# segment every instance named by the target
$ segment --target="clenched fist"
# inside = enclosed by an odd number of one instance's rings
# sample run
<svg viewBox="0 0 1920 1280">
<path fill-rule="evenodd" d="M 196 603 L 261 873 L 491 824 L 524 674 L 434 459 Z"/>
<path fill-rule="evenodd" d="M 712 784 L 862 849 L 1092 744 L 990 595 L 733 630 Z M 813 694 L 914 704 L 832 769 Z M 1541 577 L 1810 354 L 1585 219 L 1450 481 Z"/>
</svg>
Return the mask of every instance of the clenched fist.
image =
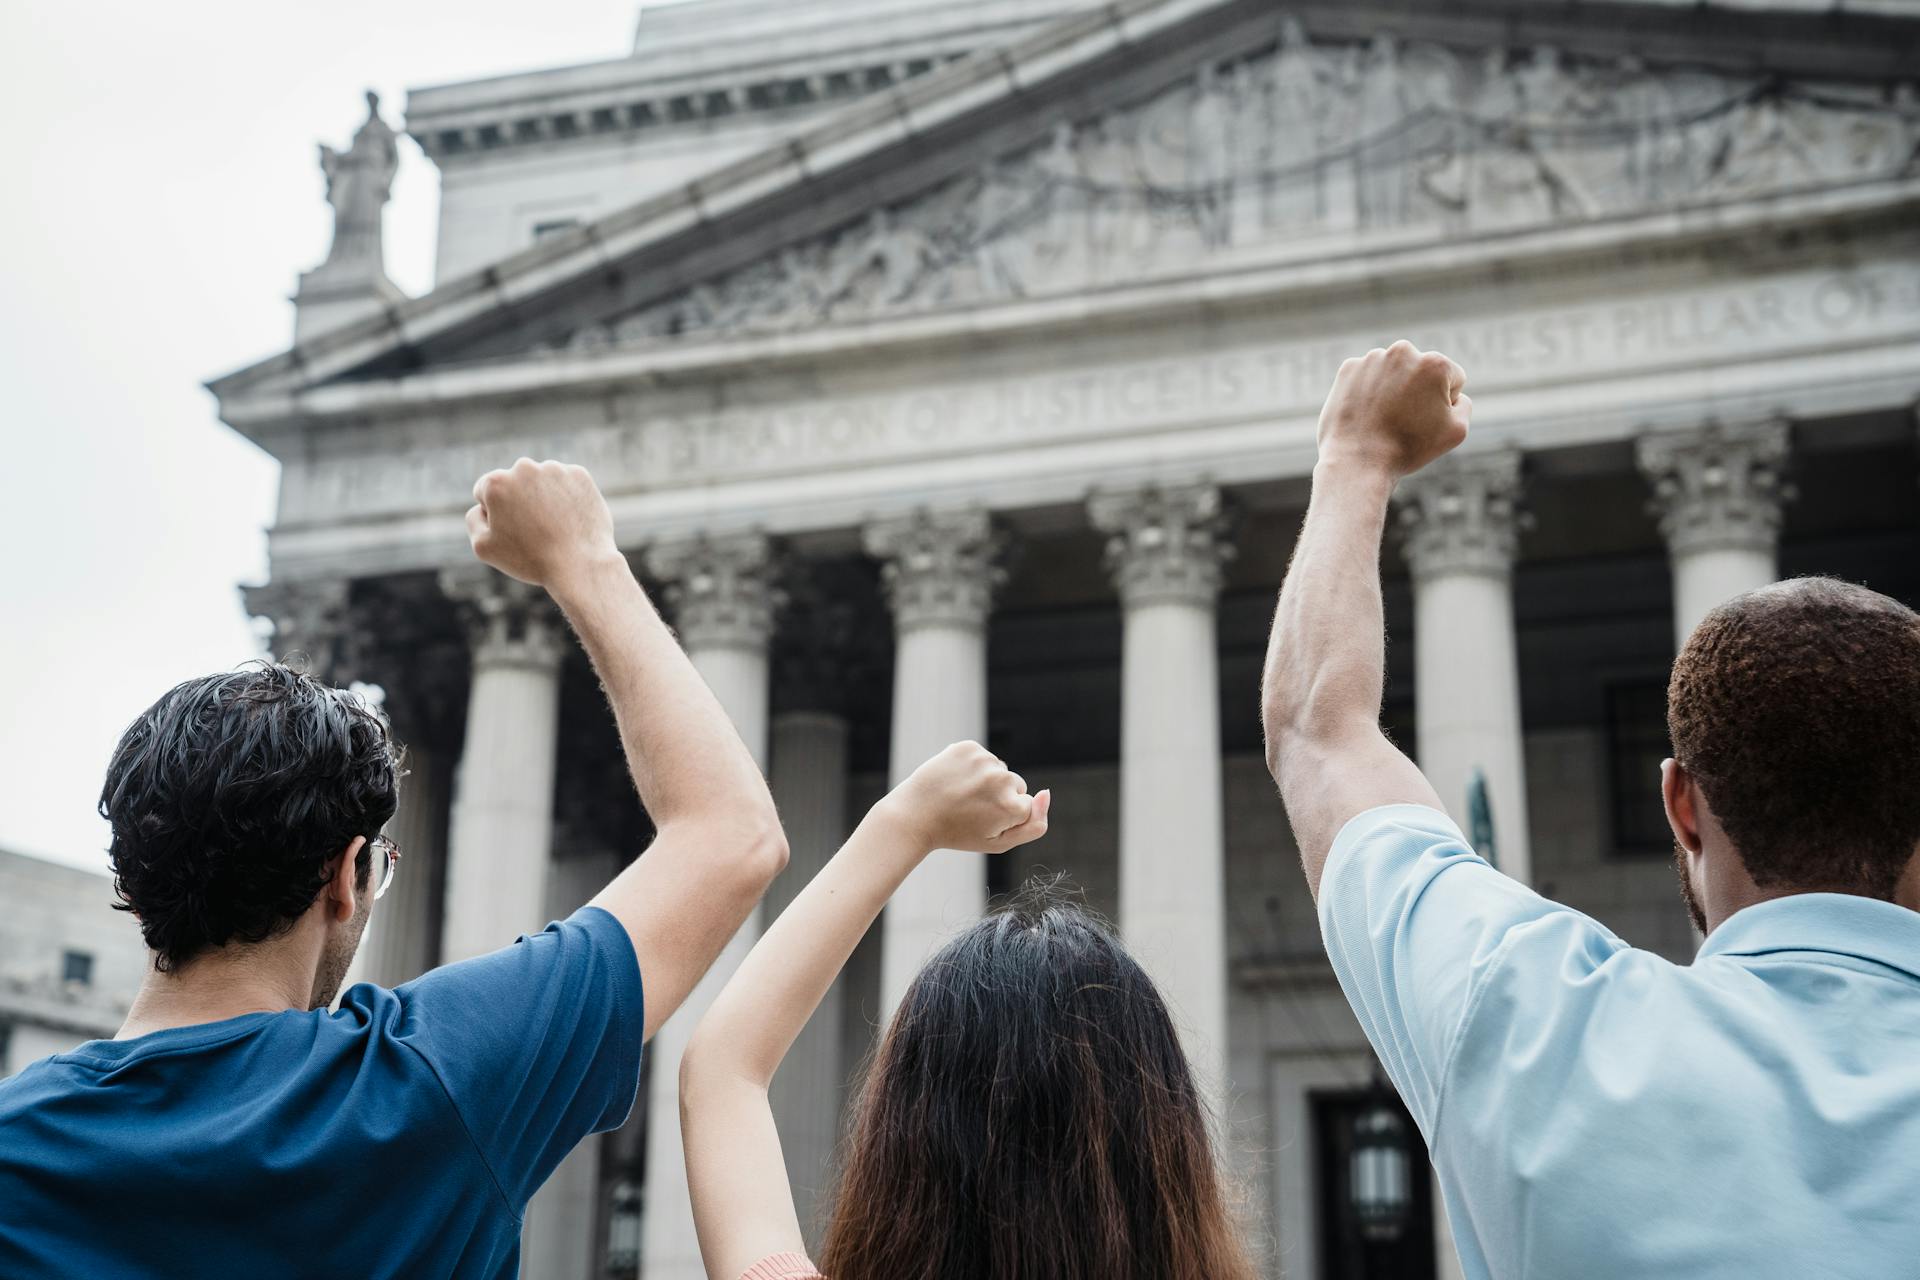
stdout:
<svg viewBox="0 0 1920 1280">
<path fill-rule="evenodd" d="M 474 552 L 483 562 L 523 582 L 551 588 L 556 579 L 618 552 L 609 508 L 585 468 L 551 461 L 537 463 L 523 456 L 511 468 L 489 472 L 478 480 L 473 491 L 475 505 L 467 512 L 467 525 Z"/>
<path fill-rule="evenodd" d="M 1044 790 L 1030 797 L 1023 779 L 977 742 L 961 742 L 950 746 L 919 767 L 880 802 L 888 817 L 910 832 L 923 849 L 947 848 L 998 854 L 1045 835 L 1051 794 Z"/>
<path fill-rule="evenodd" d="M 1386 471 L 1394 481 L 1414 472 L 1458 446 L 1467 436 L 1472 402 L 1463 392 L 1465 374 L 1458 364 L 1438 352 L 1422 352 L 1403 340 L 1343 362 L 1319 419 L 1317 440 L 1322 462 L 1357 463 Z"/>
</svg>

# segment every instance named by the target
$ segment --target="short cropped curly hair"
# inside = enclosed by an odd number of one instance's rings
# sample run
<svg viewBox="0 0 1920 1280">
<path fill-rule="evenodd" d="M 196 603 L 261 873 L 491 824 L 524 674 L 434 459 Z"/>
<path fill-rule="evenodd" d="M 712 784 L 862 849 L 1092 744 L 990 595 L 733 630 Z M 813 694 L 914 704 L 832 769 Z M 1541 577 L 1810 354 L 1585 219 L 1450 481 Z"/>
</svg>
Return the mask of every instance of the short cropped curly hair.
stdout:
<svg viewBox="0 0 1920 1280">
<path fill-rule="evenodd" d="M 1714 610 L 1693 631 L 1673 668 L 1669 689 L 1669 725 L 1676 759 L 1693 776 L 1757 886 L 1839 891 L 1887 899 L 1920 844 L 1920 801 L 1913 790 L 1920 775 L 1920 614 L 1867 588 L 1825 578 L 1802 578 L 1743 594 Z"/>
<path fill-rule="evenodd" d="M 173 971 L 210 948 L 265 940 L 288 930 L 326 884 L 328 864 L 356 837 L 376 835 L 397 809 L 398 752 L 382 719 L 363 699 L 282 664 L 259 662 L 179 684 L 127 728 L 109 766 L 99 810 L 111 825 L 110 854 L 120 909 L 134 912 L 159 970 Z M 363 846 L 355 868 L 363 883 L 370 869 L 371 852 Z"/>
</svg>

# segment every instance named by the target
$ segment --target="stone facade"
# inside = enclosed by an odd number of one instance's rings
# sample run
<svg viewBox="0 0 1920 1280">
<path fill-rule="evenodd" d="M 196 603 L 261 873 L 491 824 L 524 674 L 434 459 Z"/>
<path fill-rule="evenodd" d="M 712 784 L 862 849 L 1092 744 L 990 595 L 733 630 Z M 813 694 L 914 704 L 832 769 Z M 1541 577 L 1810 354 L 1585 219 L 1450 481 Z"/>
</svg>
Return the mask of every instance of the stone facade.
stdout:
<svg viewBox="0 0 1920 1280">
<path fill-rule="evenodd" d="M 147 954 L 135 921 L 111 907 L 115 900 L 111 877 L 0 849 L 0 900 L 8 904 L 9 925 L 0 935 L 0 1079 L 16 1073 L 35 1060 L 68 1051 L 87 1040 L 111 1038 L 121 1025 L 146 969 Z"/>
<path fill-rule="evenodd" d="M 1031 877 L 1062 872 L 1124 931 L 1168 993 L 1196 1058 L 1217 1085 L 1229 1147 L 1268 1275 L 1449 1274 L 1451 1251 L 1429 1197 L 1416 1194 L 1389 1255 L 1340 1233 L 1333 1128 L 1377 1073 L 1320 953 L 1316 921 L 1260 750 L 1256 686 L 1266 627 L 1305 500 L 1317 410 L 1340 358 L 1404 335 L 1468 368 L 1476 429 L 1459 456 L 1402 487 L 1385 564 L 1389 730 L 1418 756 L 1459 818 L 1484 794 L 1498 864 L 1676 961 L 1691 954 L 1657 803 L 1664 679 L 1677 641 L 1716 602 L 1787 573 L 1829 572 L 1920 600 L 1914 409 L 1920 394 L 1920 114 L 1910 66 L 1916 19 L 1762 3 L 1676 16 L 1653 0 L 1564 5 L 1133 0 L 1106 6 L 706 0 L 651 28 L 633 60 L 420 93 L 407 122 L 446 176 L 440 287 L 352 320 L 305 324 L 297 349 L 214 382 L 224 419 L 284 460 L 271 578 L 248 600 L 333 677 L 381 685 L 419 763 L 403 813 L 415 892 L 376 911 L 363 972 L 388 983 L 537 923 L 476 904 L 464 885 L 512 883 L 512 911 L 565 911 L 646 840 L 582 655 L 506 588 L 468 571 L 461 517 L 475 476 L 524 454 L 585 463 L 606 489 L 619 533 L 770 777 L 795 845 L 776 908 L 886 785 L 952 739 L 979 735 L 1057 797 L 1049 840 L 994 863 L 938 854 L 894 902 L 775 1085 L 802 1205 L 822 1209 L 843 1086 L 906 978 L 945 931 Z M 647 1114 L 571 1159 L 529 1213 L 527 1275 L 699 1275 L 677 1170 L 673 1022 L 654 1044 Z M 539 186 L 578 219 L 535 240 L 523 196 Z"/>
</svg>

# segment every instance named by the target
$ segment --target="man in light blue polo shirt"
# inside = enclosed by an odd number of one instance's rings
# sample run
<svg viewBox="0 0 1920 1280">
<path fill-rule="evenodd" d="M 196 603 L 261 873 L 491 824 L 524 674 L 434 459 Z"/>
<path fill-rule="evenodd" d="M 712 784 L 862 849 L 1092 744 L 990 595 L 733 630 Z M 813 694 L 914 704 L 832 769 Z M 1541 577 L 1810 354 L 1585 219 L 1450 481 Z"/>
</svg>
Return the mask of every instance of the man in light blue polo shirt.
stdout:
<svg viewBox="0 0 1920 1280">
<path fill-rule="evenodd" d="M 1393 484 L 1464 441 L 1471 408 L 1458 365 L 1402 343 L 1343 364 L 1321 418 L 1312 499 L 1276 615 L 1262 695 L 1270 766 L 1288 809 L 1335 972 L 1367 1035 L 1428 1140 L 1465 1270 L 1470 1277 L 1775 1277 L 1883 1280 L 1920 1276 L 1920 649 L 1920 615 L 1867 589 L 1817 578 L 1782 583 L 1729 601 L 1699 624 L 1675 664 L 1668 702 L 1675 757 L 1663 766 L 1662 786 L 1686 905 L 1708 939 L 1690 967 L 1629 947 L 1603 926 L 1510 880 L 1476 856 L 1422 774 L 1378 729 L 1384 645 L 1377 556 Z"/>
</svg>

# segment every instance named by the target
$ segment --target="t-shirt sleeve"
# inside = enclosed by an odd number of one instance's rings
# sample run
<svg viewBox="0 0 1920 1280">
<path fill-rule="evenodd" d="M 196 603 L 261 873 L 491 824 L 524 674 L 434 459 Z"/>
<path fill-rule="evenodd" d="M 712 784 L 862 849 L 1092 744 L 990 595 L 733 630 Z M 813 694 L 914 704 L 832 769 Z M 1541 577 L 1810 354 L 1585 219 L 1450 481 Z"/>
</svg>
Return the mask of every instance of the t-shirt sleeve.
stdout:
<svg viewBox="0 0 1920 1280">
<path fill-rule="evenodd" d="M 394 991 L 403 1008 L 400 1037 L 420 1053 L 438 1078 L 516 1213 L 581 1139 L 624 1123 L 637 1094 L 643 1039 L 642 989 L 635 954 L 624 926 L 601 908 L 585 906 L 568 918 L 500 950 L 435 970 Z"/>
<path fill-rule="evenodd" d="M 1449 816 L 1423 805 L 1392 805 L 1366 811 L 1347 823 L 1333 842 L 1323 874 L 1318 907 L 1323 938 L 1335 975 L 1375 1051 L 1430 1144 L 1433 1140 L 1448 1068 L 1477 1004 L 1496 970 L 1506 964 L 1514 987 L 1536 981 L 1541 999 L 1553 1000 L 1568 969 L 1592 966 L 1626 945 L 1591 918 L 1542 897 L 1479 858 Z"/>
</svg>

